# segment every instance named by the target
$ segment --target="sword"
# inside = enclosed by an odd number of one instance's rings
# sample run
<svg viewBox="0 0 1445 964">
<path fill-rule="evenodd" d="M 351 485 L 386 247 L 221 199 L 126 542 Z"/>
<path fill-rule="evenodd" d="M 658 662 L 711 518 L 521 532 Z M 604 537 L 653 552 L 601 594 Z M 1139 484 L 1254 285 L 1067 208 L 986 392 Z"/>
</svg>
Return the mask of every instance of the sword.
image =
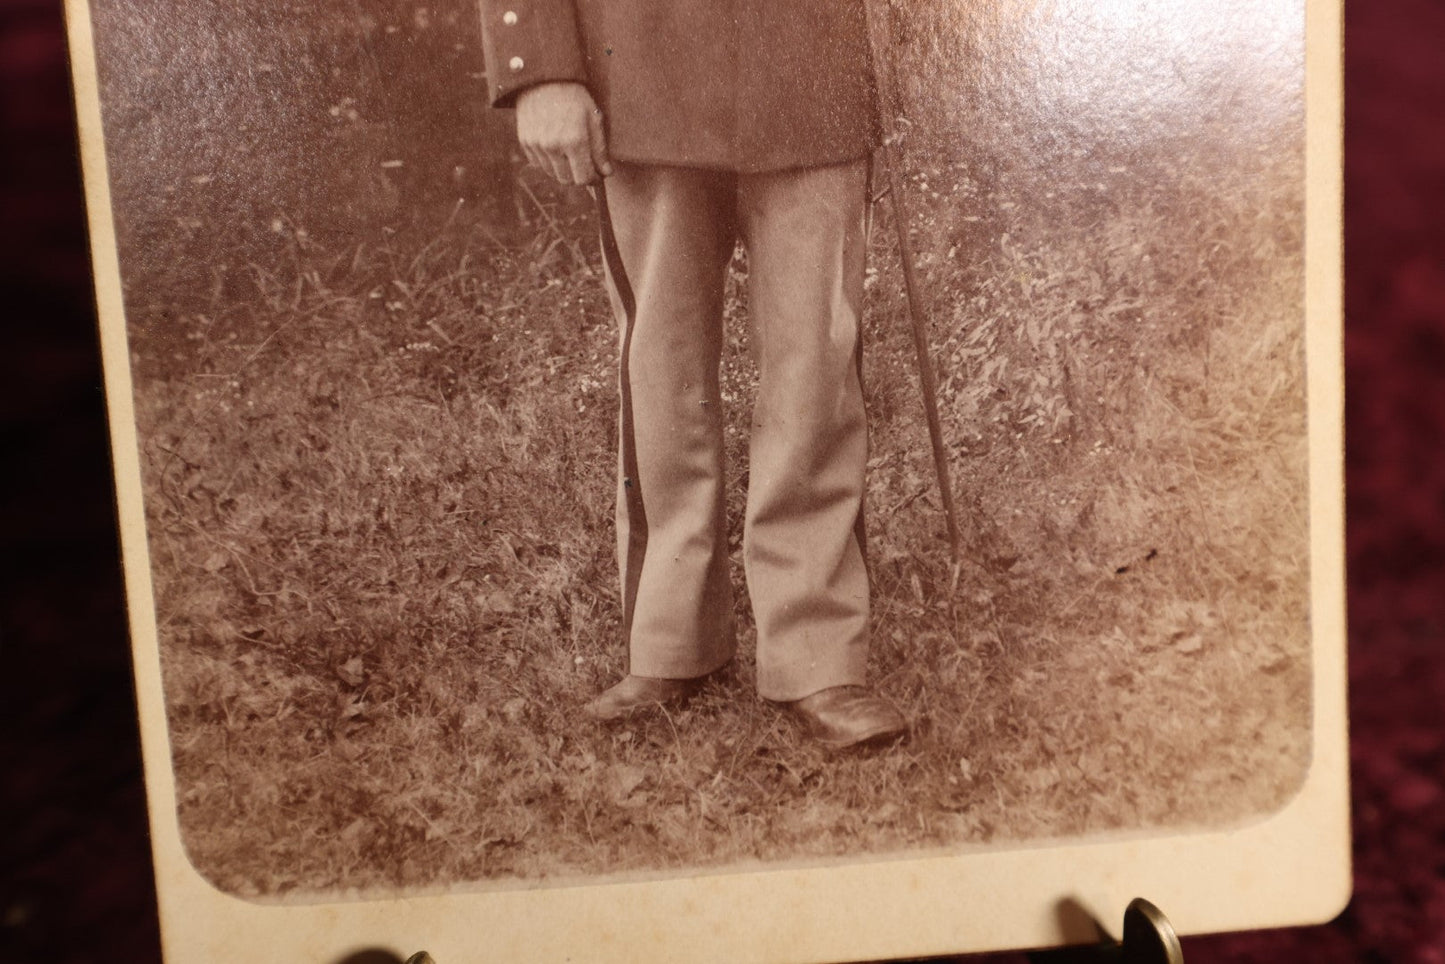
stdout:
<svg viewBox="0 0 1445 964">
<path fill-rule="evenodd" d="M 905 196 L 901 188 L 899 138 L 897 130 L 898 105 L 891 53 L 892 47 L 886 6 L 881 12 L 877 9 L 885 0 L 864 0 L 869 38 L 874 60 L 876 90 L 885 129 L 882 150 L 889 198 L 898 239 L 905 294 L 923 398 L 923 402 L 949 541 L 951 558 L 955 565 L 961 562 L 962 546 L 937 403 L 937 385 L 927 339 L 927 328 L 908 229 L 910 223 Z"/>
</svg>

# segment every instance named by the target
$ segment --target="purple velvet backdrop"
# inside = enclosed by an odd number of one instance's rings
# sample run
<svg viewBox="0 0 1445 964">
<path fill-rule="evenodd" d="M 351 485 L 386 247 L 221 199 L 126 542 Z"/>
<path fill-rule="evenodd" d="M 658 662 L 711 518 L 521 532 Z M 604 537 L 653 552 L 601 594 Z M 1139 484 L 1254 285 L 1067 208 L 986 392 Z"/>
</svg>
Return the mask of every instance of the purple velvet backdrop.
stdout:
<svg viewBox="0 0 1445 964">
<path fill-rule="evenodd" d="M 58 0 L 0 0 L 0 280 L 4 349 L 0 356 L 0 429 L 6 469 L 0 476 L 0 655 L 0 770 L 5 780 L 0 837 L 0 960 L 17 962 L 148 961 L 159 955 L 122 604 L 93 313 Z M 1347 7 L 1346 186 L 1347 415 L 1355 899 L 1340 919 L 1321 927 L 1186 940 L 1190 963 L 1267 960 L 1445 962 L 1445 711 L 1445 660 L 1439 656 L 1445 589 L 1445 391 L 1445 33 L 1445 4 L 1438 0 L 1355 0 Z M 1019 961 L 1016 954 L 978 960 Z"/>
</svg>

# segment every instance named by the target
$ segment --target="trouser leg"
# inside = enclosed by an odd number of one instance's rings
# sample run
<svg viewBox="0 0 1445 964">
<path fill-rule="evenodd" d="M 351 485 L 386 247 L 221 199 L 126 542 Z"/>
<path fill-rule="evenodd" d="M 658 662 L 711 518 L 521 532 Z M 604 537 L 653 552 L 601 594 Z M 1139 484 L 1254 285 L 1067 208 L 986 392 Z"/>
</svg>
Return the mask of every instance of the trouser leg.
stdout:
<svg viewBox="0 0 1445 964">
<path fill-rule="evenodd" d="M 866 161 L 832 167 L 740 176 L 738 197 L 740 229 L 749 253 L 749 301 L 760 378 L 752 425 L 744 549 L 746 574 L 758 631 L 758 689 L 766 699 L 794 700 L 831 686 L 864 683 L 870 594 L 860 529 L 867 455 L 867 431 L 858 363 L 865 255 Z"/>
<path fill-rule="evenodd" d="M 608 286 L 621 334 L 619 481 L 617 509 L 618 553 L 623 591 L 624 627 L 632 675 L 685 679 L 709 673 L 732 659 L 734 643 L 725 520 L 723 430 L 718 371 L 722 340 L 722 307 L 726 270 L 735 242 L 733 182 L 730 175 L 685 168 L 618 164 L 601 195 L 604 249 Z"/>
</svg>

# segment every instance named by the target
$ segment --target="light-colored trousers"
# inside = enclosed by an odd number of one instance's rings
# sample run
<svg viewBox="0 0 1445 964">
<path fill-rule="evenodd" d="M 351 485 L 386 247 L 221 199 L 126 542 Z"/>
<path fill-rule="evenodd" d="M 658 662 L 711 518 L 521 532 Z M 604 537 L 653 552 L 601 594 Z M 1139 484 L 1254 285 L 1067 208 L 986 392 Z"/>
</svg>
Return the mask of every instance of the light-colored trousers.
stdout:
<svg viewBox="0 0 1445 964">
<path fill-rule="evenodd" d="M 727 664 L 735 650 L 725 513 L 724 416 L 718 387 L 726 270 L 740 238 L 748 253 L 747 305 L 759 381 L 751 425 L 743 554 L 745 572 L 757 628 L 757 684 L 760 695 L 771 700 L 796 700 L 826 687 L 864 682 L 870 598 L 861 519 L 868 435 L 860 379 L 860 326 L 866 241 L 867 163 L 751 174 L 682 167 L 619 164 L 600 194 L 608 287 L 621 332 L 620 465 L 617 522 L 624 618 L 632 674 L 664 678 L 692 678 Z"/>
</svg>

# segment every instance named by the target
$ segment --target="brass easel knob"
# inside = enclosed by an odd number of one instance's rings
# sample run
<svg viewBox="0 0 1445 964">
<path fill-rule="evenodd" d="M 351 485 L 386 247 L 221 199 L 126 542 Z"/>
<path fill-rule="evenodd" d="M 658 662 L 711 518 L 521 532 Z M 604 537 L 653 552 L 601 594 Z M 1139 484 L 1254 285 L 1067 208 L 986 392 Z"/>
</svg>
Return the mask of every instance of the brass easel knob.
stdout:
<svg viewBox="0 0 1445 964">
<path fill-rule="evenodd" d="M 1142 898 L 1136 898 L 1129 904 L 1124 916 L 1121 949 L 1121 964 L 1183 964 L 1183 952 L 1179 938 L 1165 915 L 1152 903 Z"/>
<path fill-rule="evenodd" d="M 1106 938 L 1097 944 L 1028 953 L 1031 964 L 1183 964 L 1183 953 L 1179 938 L 1165 915 L 1153 903 L 1137 897 L 1128 906 L 1124 915 L 1121 938 L 1118 942 Z M 1100 934 L 1106 930 L 1095 921 L 1095 927 Z"/>
</svg>

